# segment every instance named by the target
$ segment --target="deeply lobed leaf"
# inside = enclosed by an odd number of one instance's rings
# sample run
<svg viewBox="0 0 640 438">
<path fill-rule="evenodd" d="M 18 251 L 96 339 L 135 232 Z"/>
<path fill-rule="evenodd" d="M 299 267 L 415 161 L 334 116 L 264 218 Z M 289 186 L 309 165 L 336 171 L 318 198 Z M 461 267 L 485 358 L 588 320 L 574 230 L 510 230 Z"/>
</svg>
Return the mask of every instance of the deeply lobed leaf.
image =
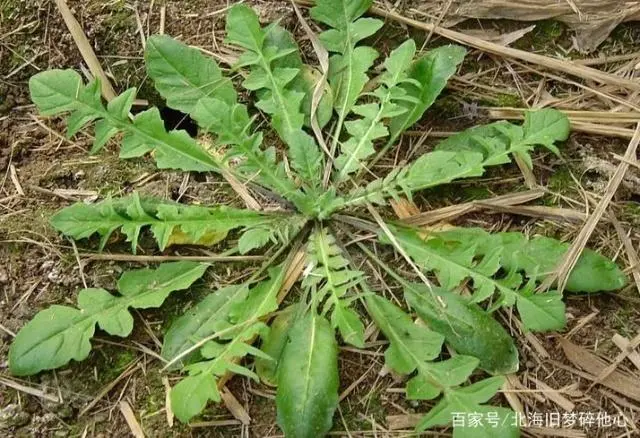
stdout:
<svg viewBox="0 0 640 438">
<path fill-rule="evenodd" d="M 556 110 L 546 109 L 527 113 L 524 126 L 537 126 L 541 119 L 553 120 L 553 126 L 541 135 L 534 131 L 503 121 L 467 129 L 439 143 L 433 152 L 426 153 L 407 166 L 395 169 L 383 179 L 376 179 L 364 187 L 355 188 L 347 195 L 341 207 L 357 205 L 367 202 L 383 204 L 388 197 L 396 198 L 403 194 L 410 197 L 416 191 L 449 183 L 457 179 L 481 176 L 487 167 L 509 163 L 513 154 L 517 154 L 527 159 L 529 153 L 537 144 L 555 150 L 555 142 L 565 140 L 568 134 L 569 126 L 567 117 Z"/>
<path fill-rule="evenodd" d="M 472 356 L 479 360 L 478 367 L 492 374 L 508 374 L 516 372 L 519 366 L 518 350 L 510 334 L 489 314 L 476 304 L 455 293 L 434 287 L 430 289 L 424 284 L 404 282 L 404 293 L 409 305 L 432 330 L 444 336 L 446 343 L 452 347 L 458 354 Z"/>
<path fill-rule="evenodd" d="M 225 206 L 209 207 L 194 205 L 187 205 L 151 199 L 142 199 L 136 194 L 115 200 L 110 198 L 95 204 L 77 203 L 58 212 L 51 218 L 51 224 L 59 231 L 76 239 L 87 238 L 97 233 L 101 238 L 100 248 L 104 246 L 114 231 L 120 229 L 132 246 L 132 252 L 136 252 L 140 233 L 144 227 L 149 227 L 161 251 L 173 244 L 189 244 L 212 245 L 226 238 L 228 232 L 233 229 L 244 228 L 291 226 L 297 230 L 303 222 L 296 215 L 287 217 L 276 214 L 264 214 L 248 210 L 237 209 Z M 246 244 L 242 249 L 247 249 Z"/>
<path fill-rule="evenodd" d="M 337 171 L 336 177 L 338 181 L 343 180 L 350 173 L 360 170 L 363 162 L 375 152 L 373 141 L 388 136 L 388 131 L 382 120 L 399 116 L 408 110 L 399 103 L 410 98 L 401 85 L 408 81 L 406 70 L 410 67 L 416 49 L 414 40 L 408 40 L 392 51 L 384 63 L 385 71 L 379 80 L 381 84 L 372 94 L 378 102 L 362 104 L 354 107 L 354 112 L 363 117 L 357 120 L 345 122 L 346 130 L 352 136 L 341 144 L 341 154 L 334 160 Z"/>
<path fill-rule="evenodd" d="M 566 321 L 561 295 L 554 291 L 535 294 L 533 283 L 542 279 L 551 272 L 546 267 L 554 268 L 567 249 L 567 245 L 549 238 L 537 237 L 529 240 L 521 233 L 503 233 L 489 234 L 480 229 L 460 229 L 454 232 L 435 233 L 425 240 L 416 232 L 408 229 L 396 229 L 393 234 L 398 243 L 420 267 L 435 273 L 442 287 L 448 290 L 456 289 L 465 279 L 473 279 L 472 303 L 487 300 L 497 291 L 500 296 L 493 307 L 516 305 L 526 329 L 541 331 L 563 329 Z M 589 271 L 593 281 L 589 282 L 591 290 L 620 288 L 626 282 L 625 276 L 614 263 L 593 252 L 587 252 L 578 262 L 572 276 Z M 525 285 L 521 272 L 530 279 Z M 577 276 L 574 281 L 582 282 Z M 383 242 L 387 237 L 381 236 Z"/>
<path fill-rule="evenodd" d="M 373 48 L 365 46 L 356 46 L 358 42 L 374 34 L 383 25 L 380 20 L 368 18 L 360 18 L 371 5 L 372 0 L 319 0 L 310 11 L 312 18 L 333 28 L 320 34 L 320 39 L 328 51 L 336 53 L 329 58 L 329 70 L 328 79 L 333 92 L 334 107 L 339 119 L 339 126 L 351 111 L 357 99 L 368 80 L 367 72 L 379 54 Z"/>
<path fill-rule="evenodd" d="M 131 122 L 128 117 L 135 96 L 135 89 L 127 90 L 104 107 L 100 97 L 100 86 L 96 79 L 86 86 L 78 73 L 72 70 L 54 70 L 38 73 L 29 80 L 31 98 L 43 115 L 55 115 L 70 112 L 67 135 L 71 137 L 90 121 L 97 120 L 95 140 L 92 152 L 96 152 L 103 147 L 106 142 L 118 132 L 124 132 L 120 157 L 125 158 L 138 157 L 153 151 L 159 168 L 168 168 L 189 171 L 221 171 L 221 166 L 217 159 L 201 146 L 184 131 L 177 130 L 166 132 L 157 107 L 137 114 Z"/>
<path fill-rule="evenodd" d="M 337 244 L 335 238 L 325 227 L 316 230 L 310 239 L 308 247 L 308 258 L 312 268 L 307 274 L 303 281 L 303 288 L 312 289 L 315 302 L 320 303 L 326 298 L 323 314 L 330 310 L 332 327 L 337 328 L 345 341 L 360 348 L 364 347 L 364 325 L 354 311 L 349 308 L 350 302 L 346 294 L 362 281 L 363 273 L 349 268 L 349 262 L 343 255 L 341 248 Z"/>
<path fill-rule="evenodd" d="M 366 297 L 367 309 L 373 319 L 391 344 L 385 353 L 385 364 L 399 374 L 417 373 L 407 383 L 406 392 L 408 399 L 429 400 L 442 395 L 440 402 L 421 420 L 417 427 L 419 431 L 438 425 L 447 425 L 452 423 L 455 413 L 465 415 L 480 411 L 495 410 L 509 417 L 514 413 L 507 409 L 484 405 L 504 385 L 504 378 L 500 376 L 485 379 L 467 386 L 463 386 L 479 363 L 478 359 L 470 356 L 458 355 L 446 360 L 434 362 L 440 353 L 443 339 L 441 335 L 413 322 L 410 317 L 399 308 L 381 296 L 373 295 Z M 504 436 L 517 436 L 517 425 L 506 422 L 501 428 L 509 433 Z M 454 436 L 462 436 L 470 432 L 467 428 L 454 425 Z M 491 427 L 486 423 L 477 428 L 473 428 L 474 433 L 490 433 Z"/>
<path fill-rule="evenodd" d="M 118 283 L 119 296 L 113 295 L 103 289 L 82 289 L 78 295 L 78 309 L 71 307 L 55 305 L 38 313 L 30 322 L 19 331 L 12 344 L 9 353 L 9 366 L 12 373 L 21 376 L 35 374 L 43 370 L 54 369 L 65 365 L 71 360 L 81 361 L 87 357 L 91 349 L 90 341 L 94 334 L 96 322 L 108 334 L 124 337 L 129 335 L 133 326 L 133 318 L 129 312 L 129 308 L 148 308 L 159 307 L 171 292 L 187 288 L 203 275 L 209 265 L 191 262 L 182 261 L 163 264 L 156 269 L 142 269 L 125 272 L 121 277 Z"/>
<path fill-rule="evenodd" d="M 266 355 L 250 344 L 256 336 L 264 333 L 266 327 L 259 319 L 278 309 L 277 297 L 287 271 L 280 265 L 269 270 L 269 278 L 258 283 L 242 297 L 236 298 L 221 312 L 216 312 L 214 318 L 202 319 L 201 315 L 210 313 L 211 308 L 201 309 L 192 316 L 185 316 L 180 323 L 180 327 L 190 326 L 187 330 L 182 331 L 180 338 L 190 335 L 197 336 L 189 341 L 196 343 L 198 335 L 210 339 L 199 351 L 204 360 L 186 365 L 185 370 L 189 373 L 170 392 L 172 410 L 180 421 L 187 422 L 202 411 L 209 400 L 216 402 L 220 401 L 220 394 L 217 387 L 218 378 L 228 372 L 249 376 L 257 380 L 257 376 L 250 370 L 238 364 L 237 361 L 248 354 L 269 359 Z M 188 345 L 183 341 L 178 343 L 179 348 L 171 347 L 172 351 L 179 352 Z"/>
</svg>

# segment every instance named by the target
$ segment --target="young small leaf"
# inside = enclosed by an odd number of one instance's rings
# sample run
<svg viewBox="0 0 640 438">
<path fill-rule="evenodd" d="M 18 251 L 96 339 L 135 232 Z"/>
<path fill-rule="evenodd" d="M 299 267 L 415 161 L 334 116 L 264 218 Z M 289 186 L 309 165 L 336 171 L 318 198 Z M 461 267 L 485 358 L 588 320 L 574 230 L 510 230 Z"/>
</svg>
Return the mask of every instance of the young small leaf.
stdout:
<svg viewBox="0 0 640 438">
<path fill-rule="evenodd" d="M 94 336 L 96 322 L 104 330 L 111 334 L 124 337 L 131 332 L 133 321 L 128 308 L 139 308 L 159 307 L 171 292 L 188 288 L 195 281 L 203 275 L 208 266 L 204 264 L 189 262 L 164 263 L 156 269 L 142 269 L 125 272 L 118 282 L 118 289 L 122 296 L 113 296 L 103 289 L 84 289 L 79 292 L 78 299 L 79 309 L 63 306 L 53 306 L 40 312 L 25 326 L 19 331 L 11 346 L 9 353 L 9 365 L 11 373 L 21 376 L 35 374 L 43 370 L 54 369 L 66 364 L 72 359 L 78 361 L 83 360 L 88 356 L 91 349 L 90 339 Z"/>
<path fill-rule="evenodd" d="M 311 310 L 297 321 L 289 332 L 289 338 L 278 366 L 278 386 L 276 399 L 278 422 L 286 436 L 301 438 L 312 438 L 323 436 L 331 429 L 333 415 L 338 403 L 338 378 L 337 345 L 333 330 L 328 321 Z"/>
</svg>

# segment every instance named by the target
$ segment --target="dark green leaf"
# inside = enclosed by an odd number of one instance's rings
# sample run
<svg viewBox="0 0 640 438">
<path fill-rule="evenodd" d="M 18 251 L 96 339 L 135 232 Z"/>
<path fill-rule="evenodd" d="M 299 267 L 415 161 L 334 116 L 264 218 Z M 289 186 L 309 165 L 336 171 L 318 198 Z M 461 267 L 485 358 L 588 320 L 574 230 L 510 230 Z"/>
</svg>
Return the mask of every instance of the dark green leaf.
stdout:
<svg viewBox="0 0 640 438">
<path fill-rule="evenodd" d="M 510 335 L 495 319 L 476 304 L 470 303 L 458 295 L 436 287 L 429 290 L 424 284 L 406 283 L 404 291 L 408 303 L 431 329 L 443 335 L 447 343 L 459 354 L 474 356 L 480 360 L 479 367 L 493 374 L 509 374 L 517 371 L 519 364 L 518 351 Z M 436 296 L 440 298 L 445 306 L 436 300 Z"/>
<path fill-rule="evenodd" d="M 296 322 L 289 332 L 289 340 L 286 345 L 278 368 L 278 385 L 276 401 L 279 425 L 287 436 L 299 438 L 314 438 L 323 436 L 331 429 L 333 415 L 338 403 L 338 390 L 337 345 L 332 328 L 327 320 L 311 311 Z"/>
</svg>

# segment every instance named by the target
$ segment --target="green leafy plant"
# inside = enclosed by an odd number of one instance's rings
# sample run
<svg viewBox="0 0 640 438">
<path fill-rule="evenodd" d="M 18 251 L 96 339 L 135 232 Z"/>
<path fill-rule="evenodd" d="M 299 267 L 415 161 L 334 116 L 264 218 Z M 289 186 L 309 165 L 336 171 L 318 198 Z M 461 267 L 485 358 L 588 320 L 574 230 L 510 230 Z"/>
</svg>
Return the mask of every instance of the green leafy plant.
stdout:
<svg viewBox="0 0 640 438">
<path fill-rule="evenodd" d="M 43 116 L 68 113 L 68 136 L 72 136 L 90 122 L 95 122 L 94 154 L 116 135 L 120 136 L 120 156 L 126 160 L 151 154 L 159 168 L 215 173 L 281 200 L 279 211 L 257 211 L 223 206 L 183 205 L 134 194 L 91 204 L 78 203 L 58 212 L 50 221 L 56 229 L 76 240 L 99 235 L 101 250 L 114 236 L 124 236 L 135 253 L 141 234 L 150 232 L 160 250 L 176 244 L 214 245 L 227 239 L 233 252 L 247 253 L 265 247 L 266 262 L 245 282 L 216 289 L 174 322 L 165 335 L 162 353 L 167 369 L 182 371 L 183 377 L 170 392 L 172 411 L 185 423 L 222 398 L 218 388 L 232 372 L 277 386 L 278 425 L 290 437 L 319 437 L 329 432 L 338 402 L 338 339 L 359 349 L 368 346 L 367 317 L 388 341 L 384 363 L 396 374 L 408 377 L 405 396 L 411 400 L 437 400 L 416 429 L 450 425 L 456 413 L 493 413 L 501 421 L 476 428 L 454 426 L 454 437 L 519 436 L 511 410 L 488 404 L 504 384 L 504 374 L 517 372 L 519 360 L 514 339 L 493 316 L 500 308 L 515 308 L 525 331 L 562 330 L 566 321 L 561 292 L 536 292 L 536 286 L 552 272 L 568 247 L 555 239 L 512 232 L 490 233 L 474 227 L 425 232 L 392 220 L 371 222 L 362 211 L 428 188 L 482 175 L 488 167 L 510 163 L 515 154 L 531 165 L 531 155 L 538 145 L 558 154 L 558 146 L 569 134 L 569 122 L 562 113 L 549 109 L 526 113 L 524 125 L 501 122 L 470 128 L 443 141 L 411 163 L 394 168 L 384 177 L 371 179 L 364 170 L 396 144 L 403 132 L 420 120 L 464 58 L 465 51 L 459 46 L 443 46 L 419 55 L 412 39 L 404 42 L 379 63 L 379 75 L 371 76 L 379 53 L 363 42 L 381 28 L 382 21 L 363 17 L 371 0 L 319 0 L 310 11 L 312 18 L 328 27 L 318 38 L 330 56 L 326 72 L 304 64 L 293 36 L 277 24 L 262 27 L 254 10 L 244 5 L 232 6 L 227 15 L 227 43 L 242 51 L 233 68 L 247 94 L 240 98 L 233 83 L 212 59 L 166 35 L 149 37 L 145 57 L 149 76 L 169 106 L 190 115 L 213 143 L 202 142 L 180 130 L 167 131 L 156 107 L 130 116 L 136 90 L 130 88 L 105 106 L 97 79 L 87 84 L 72 70 L 52 70 L 36 74 L 30 81 L 31 97 Z M 182 261 L 123 273 L 116 296 L 102 289 L 84 289 L 78 293 L 78 308 L 56 305 L 37 314 L 17 335 L 9 352 L 10 371 L 17 375 L 30 375 L 88 357 L 96 324 L 110 335 L 128 336 L 134 321 L 127 308 L 159 307 L 170 292 L 188 289 L 208 269 L 206 264 Z M 569 278 L 566 289 L 575 292 L 609 291 L 622 287 L 627 279 L 614 262 L 586 249 Z M 306 267 L 291 306 L 279 311 L 299 247 L 306 257 Z M 400 300 L 374 288 L 368 266 L 376 266 L 402 290 L 409 310 L 403 309 Z M 401 274 L 373 250 L 372 241 L 398 252 L 418 276 Z M 265 141 L 254 120 L 266 118 L 282 142 Z M 364 230 L 368 238 L 352 238 Z M 370 265 L 355 264 L 364 257 Z"/>
</svg>

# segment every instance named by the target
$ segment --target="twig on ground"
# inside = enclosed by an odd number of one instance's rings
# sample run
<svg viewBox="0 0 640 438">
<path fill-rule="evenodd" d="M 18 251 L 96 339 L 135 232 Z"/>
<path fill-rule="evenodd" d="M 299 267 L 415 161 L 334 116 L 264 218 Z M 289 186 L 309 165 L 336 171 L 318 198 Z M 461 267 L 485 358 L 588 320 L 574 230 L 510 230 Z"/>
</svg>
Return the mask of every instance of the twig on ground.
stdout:
<svg viewBox="0 0 640 438">
<path fill-rule="evenodd" d="M 620 162 L 614 174 L 610 179 L 604 194 L 591 215 L 587 220 L 579 234 L 565 254 L 557 269 L 553 274 L 548 276 L 539 286 L 539 290 L 545 290 L 550 288 L 553 283 L 557 281 L 558 285 L 557 289 L 561 292 L 564 290 L 569 276 L 592 233 L 605 212 L 624 177 L 629 165 L 625 162 Z M 640 123 L 639 123 L 625 154 L 625 158 L 629 160 L 635 158 L 638 145 L 640 142 Z"/>
<path fill-rule="evenodd" d="M 91 73 L 96 77 L 100 79 L 103 98 L 109 101 L 116 97 L 116 93 L 97 58 L 93 49 L 80 25 L 69 8 L 65 0 L 54 0 L 76 44 Z"/>
<path fill-rule="evenodd" d="M 140 255 L 120 254 L 98 253 L 94 254 L 90 253 L 81 253 L 79 257 L 94 260 L 127 261 L 143 263 L 152 262 L 179 261 L 184 260 L 204 262 L 225 262 L 248 261 L 261 261 L 267 258 L 264 256 L 225 256 L 221 255 L 199 256 L 162 255 Z"/>
</svg>

